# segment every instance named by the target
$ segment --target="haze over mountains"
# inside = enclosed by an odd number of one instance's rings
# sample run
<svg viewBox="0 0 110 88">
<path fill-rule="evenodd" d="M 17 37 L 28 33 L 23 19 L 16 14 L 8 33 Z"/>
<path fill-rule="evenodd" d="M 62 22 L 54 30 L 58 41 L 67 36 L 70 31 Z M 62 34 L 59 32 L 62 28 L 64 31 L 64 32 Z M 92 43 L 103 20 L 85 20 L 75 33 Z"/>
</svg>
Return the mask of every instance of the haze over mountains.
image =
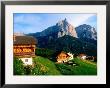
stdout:
<svg viewBox="0 0 110 88">
<path fill-rule="evenodd" d="M 60 21 L 54 25 L 45 29 L 41 32 L 31 33 L 27 35 L 34 36 L 38 41 L 38 47 L 43 48 L 47 48 L 52 49 L 56 51 L 63 50 L 69 52 L 69 51 L 75 53 L 75 52 L 79 53 L 83 53 L 96 55 L 97 53 L 97 33 L 95 28 L 90 26 L 91 25 L 85 24 L 79 25 L 79 26 L 75 28 L 75 27 L 68 22 L 66 18 L 65 19 Z"/>
</svg>

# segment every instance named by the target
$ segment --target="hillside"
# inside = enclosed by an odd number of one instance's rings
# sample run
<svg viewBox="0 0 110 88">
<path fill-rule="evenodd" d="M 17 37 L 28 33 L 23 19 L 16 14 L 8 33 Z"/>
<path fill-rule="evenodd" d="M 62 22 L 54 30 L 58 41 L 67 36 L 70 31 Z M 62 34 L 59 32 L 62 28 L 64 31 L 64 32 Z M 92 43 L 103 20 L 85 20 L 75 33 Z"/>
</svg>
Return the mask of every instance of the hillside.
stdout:
<svg viewBox="0 0 110 88">
<path fill-rule="evenodd" d="M 91 61 L 82 60 L 78 58 L 74 58 L 72 61 L 72 62 L 77 64 L 76 66 L 72 65 L 69 65 L 65 63 L 59 63 L 61 64 L 52 61 L 47 58 L 39 56 L 38 56 L 34 58 L 33 59 L 34 67 L 30 66 L 24 66 L 21 60 L 17 59 L 18 58 L 14 59 L 14 75 L 38 75 L 36 76 L 41 75 L 50 75 L 54 76 L 55 75 L 60 75 L 58 76 L 63 75 L 97 75 L 97 67 L 96 63 L 90 62 Z"/>
<path fill-rule="evenodd" d="M 74 28 L 74 26 L 69 23 L 66 18 L 65 19 L 60 21 L 54 25 L 47 28 L 40 32 L 32 33 L 28 34 L 29 36 L 33 36 L 38 40 L 38 44 L 37 47 L 40 48 L 46 48 L 51 49 L 57 52 L 58 51 L 63 51 L 61 50 L 68 52 L 76 53 L 77 54 L 84 53 L 88 55 L 95 56 L 97 56 L 97 33 L 94 27 L 91 26 L 86 24 L 79 25 L 78 27 Z"/>
<path fill-rule="evenodd" d="M 36 75 L 44 75 L 42 74 L 47 75 L 61 75 L 60 71 L 56 69 L 58 68 L 56 67 L 54 62 L 53 62 L 47 58 L 46 58 L 39 56 L 37 58 L 36 56 L 33 60 L 34 64 L 35 64 L 35 68 L 33 70 L 33 74 Z"/>
<path fill-rule="evenodd" d="M 97 54 L 97 46 L 96 45 L 92 43 L 86 42 L 80 39 L 72 37 L 73 36 L 70 36 L 66 35 L 62 37 L 57 39 L 54 41 L 49 42 L 49 45 L 48 43 L 46 47 L 53 50 L 57 52 L 60 51 L 71 52 L 75 54 L 86 53 L 84 54 L 96 56 Z"/>
</svg>

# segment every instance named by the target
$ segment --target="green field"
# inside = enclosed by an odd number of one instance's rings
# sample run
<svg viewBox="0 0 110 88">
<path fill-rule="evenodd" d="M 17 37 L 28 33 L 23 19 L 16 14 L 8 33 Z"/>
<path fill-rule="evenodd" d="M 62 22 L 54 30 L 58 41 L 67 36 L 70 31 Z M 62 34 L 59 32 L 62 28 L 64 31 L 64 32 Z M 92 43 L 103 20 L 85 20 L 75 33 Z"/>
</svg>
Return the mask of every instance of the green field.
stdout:
<svg viewBox="0 0 110 88">
<path fill-rule="evenodd" d="M 77 75 L 97 75 L 97 67 L 96 63 L 91 62 L 86 60 L 75 59 L 76 63 L 77 63 L 80 65 L 76 68 L 74 68 L 74 73 Z"/>
<path fill-rule="evenodd" d="M 42 75 L 42 74 L 45 75 L 61 75 L 60 71 L 58 70 L 57 69 L 56 64 L 55 66 L 55 62 L 53 62 L 50 60 L 46 58 L 39 56 L 37 56 L 37 57 L 33 59 L 34 64 L 35 62 L 35 67 L 38 67 L 33 69 L 39 69 L 39 72 L 42 72 L 38 75 Z M 35 73 L 37 72 L 35 71 L 34 71 Z M 43 73 L 44 73 L 45 74 L 43 74 Z M 37 74 L 36 73 L 36 75 L 37 75 Z"/>
<path fill-rule="evenodd" d="M 74 58 L 72 61 L 77 64 L 74 66 L 75 65 L 70 65 L 63 63 L 57 63 L 48 59 L 49 58 L 45 58 L 40 56 L 35 56 L 37 57 L 33 58 L 34 67 L 31 66 L 23 67 L 22 63 L 20 61 L 13 61 L 18 63 L 16 64 L 15 62 L 14 67 L 14 71 L 15 75 L 97 75 L 97 65 L 96 63 L 85 60 L 82 60 L 78 58 Z M 20 65 L 18 65 L 19 63 L 20 62 Z"/>
</svg>

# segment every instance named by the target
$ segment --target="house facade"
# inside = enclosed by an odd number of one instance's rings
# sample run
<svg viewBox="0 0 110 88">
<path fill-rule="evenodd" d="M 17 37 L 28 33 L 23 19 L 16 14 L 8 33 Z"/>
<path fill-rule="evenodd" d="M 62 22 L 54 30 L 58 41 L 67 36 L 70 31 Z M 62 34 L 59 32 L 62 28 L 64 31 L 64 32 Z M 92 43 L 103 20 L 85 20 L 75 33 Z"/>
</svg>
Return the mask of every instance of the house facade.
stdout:
<svg viewBox="0 0 110 88">
<path fill-rule="evenodd" d="M 67 53 L 63 51 L 62 52 L 58 54 L 56 58 L 57 58 L 57 62 L 60 63 L 68 62 L 68 61 L 73 59 L 73 55 L 71 53 Z"/>
<path fill-rule="evenodd" d="M 36 43 L 37 45 L 36 40 L 34 37 L 30 36 L 18 36 L 14 35 L 13 41 L 14 45 L 13 46 L 13 50 L 14 56 L 15 56 L 22 60 L 25 66 L 26 65 L 32 65 L 32 58 L 36 56 L 35 55 Z"/>
</svg>

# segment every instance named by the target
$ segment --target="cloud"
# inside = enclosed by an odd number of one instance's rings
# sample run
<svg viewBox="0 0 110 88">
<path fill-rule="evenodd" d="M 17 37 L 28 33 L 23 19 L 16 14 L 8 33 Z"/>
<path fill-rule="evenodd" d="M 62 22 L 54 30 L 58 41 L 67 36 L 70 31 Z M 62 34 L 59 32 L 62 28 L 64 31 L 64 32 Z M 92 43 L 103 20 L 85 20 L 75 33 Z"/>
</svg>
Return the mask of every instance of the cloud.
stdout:
<svg viewBox="0 0 110 88">
<path fill-rule="evenodd" d="M 80 14 L 76 16 L 75 15 L 74 19 L 71 20 L 71 22 L 75 27 L 80 25 L 84 23 L 87 19 L 95 15 L 93 14 Z"/>
</svg>

